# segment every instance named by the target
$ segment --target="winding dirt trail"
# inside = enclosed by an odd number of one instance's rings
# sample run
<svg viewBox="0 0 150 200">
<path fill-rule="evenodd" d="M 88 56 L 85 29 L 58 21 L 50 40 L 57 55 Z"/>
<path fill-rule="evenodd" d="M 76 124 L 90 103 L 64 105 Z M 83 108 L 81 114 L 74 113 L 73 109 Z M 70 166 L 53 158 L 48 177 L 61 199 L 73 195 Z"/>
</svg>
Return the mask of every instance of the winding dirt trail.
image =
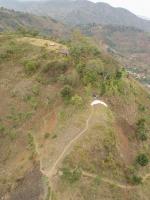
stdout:
<svg viewBox="0 0 150 200">
<path fill-rule="evenodd" d="M 125 189 L 134 189 L 135 186 L 126 185 L 124 184 L 118 183 L 112 180 L 105 178 L 101 178 L 101 182 L 102 181 L 111 185 L 114 185 L 120 188 Z M 96 178 L 98 176 L 94 174 L 93 174 L 83 171 L 82 170 L 82 175 L 86 177 L 92 178 Z"/>
<path fill-rule="evenodd" d="M 132 185 L 122 184 L 113 180 L 111 180 L 107 178 L 101 178 L 102 181 L 111 185 L 114 185 L 120 188 L 125 189 L 133 189 L 137 187 L 137 186 Z M 86 177 L 92 178 L 96 178 L 97 176 L 98 175 L 94 174 L 88 172 L 82 171 L 82 175 Z M 142 183 L 143 183 L 149 179 L 150 177 L 150 173 L 146 174 L 146 175 L 142 177 Z"/>
<path fill-rule="evenodd" d="M 35 137 L 34 136 L 35 150 L 38 155 L 39 155 L 40 169 L 41 173 L 48 178 L 49 182 L 49 186 L 51 187 L 51 191 L 50 195 L 49 200 L 52 200 L 52 180 L 51 182 L 52 176 L 53 176 L 57 173 L 57 169 L 59 165 L 71 148 L 78 139 L 87 131 L 89 127 L 89 123 L 93 115 L 94 110 L 94 106 L 92 106 L 91 109 L 91 111 L 87 120 L 86 119 L 86 124 L 84 129 L 80 132 L 78 134 L 75 138 L 72 139 L 64 149 L 52 166 L 50 170 L 44 170 L 42 165 L 42 161 L 40 157 L 40 154 L 38 144 L 36 141 Z M 122 184 L 115 181 L 111 180 L 107 178 L 101 178 L 102 181 L 111 185 L 114 185 L 120 188 L 125 189 L 133 189 L 138 186 L 133 186 L 125 184 Z M 96 174 L 92 174 L 84 171 L 82 173 L 83 176 L 91 178 L 96 178 L 97 176 Z M 142 177 L 142 183 L 143 183 L 148 179 L 150 178 L 150 173 L 149 173 Z"/>
<path fill-rule="evenodd" d="M 68 152 L 68 151 L 79 138 L 87 131 L 89 127 L 89 123 L 92 117 L 94 108 L 92 107 L 91 113 L 90 114 L 86 122 L 86 125 L 84 129 L 73 139 L 72 139 L 64 149 L 63 151 L 57 159 L 53 165 L 51 169 L 47 174 L 48 177 L 50 178 L 54 175 L 56 171 L 54 170 L 57 170 L 57 167 L 59 164 L 63 159 Z"/>
<path fill-rule="evenodd" d="M 59 156 L 55 162 L 52 167 L 49 171 L 43 169 L 42 161 L 40 157 L 40 153 L 39 149 L 38 144 L 35 137 L 34 138 L 35 150 L 36 152 L 39 156 L 40 170 L 42 174 L 48 178 L 49 182 L 49 186 L 51 186 L 52 188 L 51 181 L 52 176 L 56 174 L 57 172 L 57 168 L 60 163 L 64 158 L 66 154 L 67 154 L 69 150 L 78 139 L 87 131 L 89 127 L 89 123 L 92 117 L 94 109 L 94 108 L 92 105 L 90 114 L 89 116 L 87 120 L 86 119 L 86 124 L 84 129 L 80 132 L 79 133 L 76 137 L 72 139 L 64 149 L 62 153 Z M 53 199 L 52 198 L 52 193 L 51 191 L 49 200 Z M 45 119 L 44 122 L 45 124 Z"/>
</svg>

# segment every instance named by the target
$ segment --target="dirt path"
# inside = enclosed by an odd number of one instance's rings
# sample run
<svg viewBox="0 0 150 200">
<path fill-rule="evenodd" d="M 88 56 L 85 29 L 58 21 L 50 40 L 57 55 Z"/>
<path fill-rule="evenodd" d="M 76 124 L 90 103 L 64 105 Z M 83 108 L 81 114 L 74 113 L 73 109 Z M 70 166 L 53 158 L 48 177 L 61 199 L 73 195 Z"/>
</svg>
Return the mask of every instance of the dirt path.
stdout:
<svg viewBox="0 0 150 200">
<path fill-rule="evenodd" d="M 68 151 L 77 140 L 88 130 L 89 126 L 89 121 L 91 120 L 93 113 L 93 109 L 94 111 L 93 106 L 90 114 L 86 122 L 86 126 L 85 127 L 75 138 L 71 140 L 67 146 L 65 147 L 63 151 L 57 159 L 53 165 L 51 169 L 47 174 L 50 179 L 56 172 L 55 169 L 56 171 L 57 167 L 59 164 L 63 159 L 67 153 Z"/>
<path fill-rule="evenodd" d="M 111 185 L 114 185 L 120 188 L 125 189 L 133 189 L 137 187 L 138 186 L 123 184 L 119 183 L 115 181 L 111 180 L 107 178 L 101 178 L 102 181 Z M 82 175 L 86 177 L 92 178 L 96 178 L 98 176 L 95 174 L 90 173 L 83 171 L 82 170 Z M 143 183 L 148 179 L 150 178 L 150 173 L 146 174 L 146 175 L 142 177 L 142 183 Z"/>
<path fill-rule="evenodd" d="M 66 155 L 70 149 L 79 138 L 87 131 L 89 127 L 89 123 L 92 117 L 94 110 L 94 106 L 92 106 L 91 109 L 91 111 L 87 120 L 86 121 L 85 127 L 82 131 L 78 133 L 76 137 L 72 139 L 64 149 L 57 159 L 54 163 L 49 171 L 43 169 L 42 162 L 40 158 L 40 154 L 38 144 L 36 141 L 36 140 L 34 137 L 35 149 L 36 153 L 39 155 L 40 169 L 41 173 L 48 178 L 49 182 L 49 186 L 51 187 L 51 191 L 52 191 L 52 181 L 51 181 L 53 174 L 54 176 L 57 172 L 57 169 L 59 165 Z M 123 184 L 117 182 L 106 178 L 102 178 L 101 180 L 106 183 L 111 184 L 109 185 L 114 185 L 120 188 L 125 189 L 134 189 L 136 186 L 127 185 Z M 96 178 L 98 176 L 94 174 L 93 174 L 83 171 L 82 174 L 83 176 L 92 178 Z M 141 178 L 143 178 L 142 182 L 145 182 L 149 177 L 150 179 L 150 173 Z M 52 200 L 52 192 L 51 192 L 49 200 Z"/>
<path fill-rule="evenodd" d="M 40 157 L 40 153 L 38 145 L 38 141 L 37 143 L 35 136 L 34 138 L 35 150 L 38 155 L 39 155 L 40 169 L 41 173 L 48 178 L 49 182 L 49 186 L 53 187 L 51 185 L 51 180 L 52 176 L 56 174 L 57 172 L 57 168 L 60 163 L 64 158 L 66 154 L 67 154 L 69 150 L 78 139 L 87 131 L 89 127 L 89 123 L 92 117 L 94 109 L 94 107 L 91 107 L 91 111 L 89 116 L 87 120 L 86 119 L 86 124 L 84 129 L 74 138 L 72 139 L 64 149 L 63 151 L 59 156 L 55 162 L 52 167 L 49 171 L 44 170 L 43 168 L 42 161 Z M 53 199 L 52 198 L 52 192 L 51 192 L 49 200 Z M 44 121 L 44 127 L 45 125 L 45 119 Z"/>
<path fill-rule="evenodd" d="M 150 173 L 146 174 L 142 179 L 143 179 L 142 182 L 144 182 L 148 179 L 150 178 Z"/>
<path fill-rule="evenodd" d="M 116 182 L 112 180 L 105 178 L 101 178 L 102 181 L 111 185 L 114 185 L 120 188 L 125 189 L 134 189 L 135 186 L 126 185 L 119 183 Z M 83 176 L 92 178 L 96 178 L 98 176 L 94 174 L 93 174 L 83 171 L 82 174 Z"/>
</svg>

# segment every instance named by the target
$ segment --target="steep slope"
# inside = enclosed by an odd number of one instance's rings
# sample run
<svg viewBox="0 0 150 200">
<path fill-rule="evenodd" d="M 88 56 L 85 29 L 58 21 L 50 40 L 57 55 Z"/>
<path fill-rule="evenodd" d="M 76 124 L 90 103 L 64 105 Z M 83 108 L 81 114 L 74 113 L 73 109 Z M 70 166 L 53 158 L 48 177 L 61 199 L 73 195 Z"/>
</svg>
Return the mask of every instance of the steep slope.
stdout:
<svg viewBox="0 0 150 200">
<path fill-rule="evenodd" d="M 40 1 L 26 2 L 22 2 L 14 0 L 0 0 L 0 5 L 5 7 L 11 9 L 33 13 L 37 15 L 44 15 L 53 17 L 53 18 L 71 25 L 86 24 L 92 23 L 101 24 L 122 25 L 127 26 L 131 26 L 139 28 L 148 31 L 150 31 L 150 21 L 138 17 L 132 13 L 127 10 L 120 8 L 115 8 L 105 3 L 93 3 L 89 1 L 85 0 L 78 0 L 74 1 L 70 0 L 52 0 L 44 1 L 38 2 Z"/>
<path fill-rule="evenodd" d="M 149 66 L 150 60 L 149 56 L 150 54 L 150 36 L 149 34 L 144 32 L 139 29 L 129 27 L 121 26 L 113 26 L 107 25 L 109 26 L 93 25 L 83 25 L 85 26 L 80 26 L 79 29 L 85 34 L 90 37 L 94 38 L 97 44 L 103 45 L 104 49 L 113 55 L 117 59 L 126 66 L 129 71 L 139 80 L 145 84 L 150 84 L 150 64 Z"/>
<path fill-rule="evenodd" d="M 61 23 L 49 17 L 42 17 L 29 14 L 21 12 L 15 12 L 15 11 L 2 8 L 0 8 L 0 31 L 15 31 L 19 29 L 27 29 L 37 31 L 41 33 L 41 34 L 45 34 L 49 35 L 49 34 L 57 36 L 62 36 L 67 34 L 67 30 L 65 26 Z"/>
<path fill-rule="evenodd" d="M 33 200 L 42 199 L 46 200 L 63 199 L 68 200 L 71 198 L 82 200 L 117 199 L 124 200 L 125 194 L 128 199 L 133 199 L 149 198 L 149 183 L 148 183 L 150 168 L 148 164 L 150 156 L 149 154 L 150 150 L 149 128 L 150 122 L 150 97 L 146 90 L 127 73 L 121 65 L 110 56 L 102 52 L 92 44 L 90 40 L 77 33 L 66 45 L 64 45 L 38 37 L 34 38 L 5 34 L 0 34 L 0 96 L 2 97 L 0 103 L 0 149 L 1 153 L 0 162 L 0 198 L 8 200 Z M 108 104 L 107 108 L 101 105 L 94 107 L 90 107 L 93 100 L 93 94 Z M 138 158 L 144 153 L 144 163 Z"/>
</svg>

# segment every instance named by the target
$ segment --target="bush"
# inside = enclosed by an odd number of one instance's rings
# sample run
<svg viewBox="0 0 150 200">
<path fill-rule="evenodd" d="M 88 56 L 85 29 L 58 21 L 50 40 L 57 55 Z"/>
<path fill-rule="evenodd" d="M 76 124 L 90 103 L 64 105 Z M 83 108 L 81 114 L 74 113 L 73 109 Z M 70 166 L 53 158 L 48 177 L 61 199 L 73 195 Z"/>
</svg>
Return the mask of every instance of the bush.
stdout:
<svg viewBox="0 0 150 200">
<path fill-rule="evenodd" d="M 142 140 L 143 141 L 147 140 L 146 128 L 145 121 L 146 123 L 145 119 L 142 118 L 138 120 L 137 125 L 137 135 L 138 139 Z"/>
<path fill-rule="evenodd" d="M 148 137 L 145 131 L 138 131 L 137 133 L 138 139 L 142 141 L 146 141 L 148 138 Z"/>
<path fill-rule="evenodd" d="M 57 76 L 65 72 L 68 67 L 68 61 L 64 59 L 59 59 L 61 60 L 53 60 L 45 65 L 43 69 L 44 74 L 45 73 L 48 73 L 48 75 L 53 76 Z"/>
<path fill-rule="evenodd" d="M 44 136 L 45 139 L 48 139 L 50 137 L 50 133 L 46 132 Z"/>
<path fill-rule="evenodd" d="M 40 90 L 38 86 L 39 85 L 34 85 L 32 88 L 32 93 L 36 96 L 38 96 L 40 94 Z"/>
<path fill-rule="evenodd" d="M 82 107 L 83 105 L 83 100 L 81 96 L 76 95 L 72 97 L 71 100 L 72 104 L 76 106 L 77 107 Z"/>
<path fill-rule="evenodd" d="M 78 169 L 76 169 L 72 171 L 67 168 L 64 168 L 62 169 L 63 173 L 62 178 L 66 181 L 70 183 L 71 184 L 72 184 L 78 181 L 79 179 L 80 181 L 81 175 L 81 171 Z"/>
<path fill-rule="evenodd" d="M 143 153 L 143 154 L 138 155 L 136 159 L 136 161 L 139 165 L 144 166 L 148 165 L 149 161 L 148 157 Z"/>
<path fill-rule="evenodd" d="M 95 85 L 101 78 L 102 74 L 104 70 L 104 66 L 102 60 L 100 59 L 90 59 L 86 64 L 82 62 L 77 65 L 76 69 L 79 74 L 81 78 L 83 78 L 84 85 L 85 83 L 86 85 L 90 83 L 90 84 Z"/>
<path fill-rule="evenodd" d="M 0 132 L 2 135 L 5 131 L 5 129 L 4 125 L 0 124 Z"/>
<path fill-rule="evenodd" d="M 132 175 L 130 179 L 130 182 L 135 185 L 138 185 L 142 183 L 142 178 L 136 175 Z"/>
<path fill-rule="evenodd" d="M 36 72 L 39 67 L 39 63 L 35 62 L 37 61 L 30 60 L 28 60 L 24 62 L 24 66 L 25 72 L 27 75 L 30 75 Z"/>
<path fill-rule="evenodd" d="M 82 78 L 86 67 L 86 64 L 84 63 L 80 63 L 76 65 L 76 69 L 81 78 Z"/>
<path fill-rule="evenodd" d="M 61 91 L 61 95 L 64 100 L 70 100 L 73 94 L 73 90 L 71 86 L 67 85 L 65 85 Z"/>
<path fill-rule="evenodd" d="M 37 109 L 38 105 L 38 101 L 36 97 L 34 96 L 29 95 L 27 96 L 26 96 L 24 100 L 30 104 L 33 109 Z"/>
<path fill-rule="evenodd" d="M 16 131 L 12 130 L 10 131 L 9 132 L 9 136 L 11 140 L 15 140 L 17 138 L 17 134 Z"/>
<path fill-rule="evenodd" d="M 96 56 L 95 57 L 99 55 L 100 53 L 99 49 L 88 42 L 87 41 L 83 41 L 81 42 L 77 42 L 73 44 L 72 45 L 70 49 L 70 53 L 73 58 L 74 58 L 77 63 L 79 60 L 80 59 L 88 57 L 92 56 L 90 57 L 92 57 Z"/>
<path fill-rule="evenodd" d="M 119 80 L 123 78 L 123 77 L 126 73 L 125 69 L 123 68 L 116 71 L 116 79 Z"/>
</svg>

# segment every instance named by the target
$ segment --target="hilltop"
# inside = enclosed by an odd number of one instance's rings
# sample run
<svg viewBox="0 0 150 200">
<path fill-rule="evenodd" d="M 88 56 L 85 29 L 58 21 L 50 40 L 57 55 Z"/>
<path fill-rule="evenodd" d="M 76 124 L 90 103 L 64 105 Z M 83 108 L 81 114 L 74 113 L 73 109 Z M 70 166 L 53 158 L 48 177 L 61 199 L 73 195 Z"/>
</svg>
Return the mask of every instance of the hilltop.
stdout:
<svg viewBox="0 0 150 200">
<path fill-rule="evenodd" d="M 42 16 L 49 16 L 64 23 L 74 26 L 74 25 L 85 24 L 89 24 L 93 23 L 105 25 L 115 25 L 135 27 L 146 31 L 150 31 L 150 21 L 148 20 L 143 19 L 139 17 L 127 10 L 122 8 L 116 8 L 112 7 L 108 4 L 104 3 L 94 3 L 90 1 L 84 0 L 74 0 L 76 1 L 68 0 L 51 0 L 43 1 L 39 2 L 39 1 L 22 2 L 15 0 L 0 0 L 0 5 L 7 8 L 25 12 L 27 12 Z"/>
<path fill-rule="evenodd" d="M 91 40 L 76 32 L 72 37 L 72 39 L 63 44 L 37 36 L 37 37 L 6 33 L 0 35 L 0 95 L 2 98 L 0 102 L 0 149 L 1 153 L 0 162 L 0 193 L 2 199 L 13 200 L 35 200 L 39 199 L 50 200 L 68 200 L 73 197 L 78 200 L 100 200 L 114 199 L 124 200 L 124 198 L 135 200 L 145 198 L 149 198 L 150 194 L 148 181 L 150 170 L 149 164 L 150 156 L 150 140 L 149 135 L 150 117 L 150 96 L 146 89 L 129 75 L 122 65 L 111 56 L 103 51 L 99 46 L 95 46 Z M 108 107 L 100 106 L 92 108 L 93 95 L 107 103 Z M 65 153 L 60 159 L 61 154 L 68 145 L 71 144 Z M 79 137 L 74 143 L 72 142 L 78 135 Z"/>
</svg>

